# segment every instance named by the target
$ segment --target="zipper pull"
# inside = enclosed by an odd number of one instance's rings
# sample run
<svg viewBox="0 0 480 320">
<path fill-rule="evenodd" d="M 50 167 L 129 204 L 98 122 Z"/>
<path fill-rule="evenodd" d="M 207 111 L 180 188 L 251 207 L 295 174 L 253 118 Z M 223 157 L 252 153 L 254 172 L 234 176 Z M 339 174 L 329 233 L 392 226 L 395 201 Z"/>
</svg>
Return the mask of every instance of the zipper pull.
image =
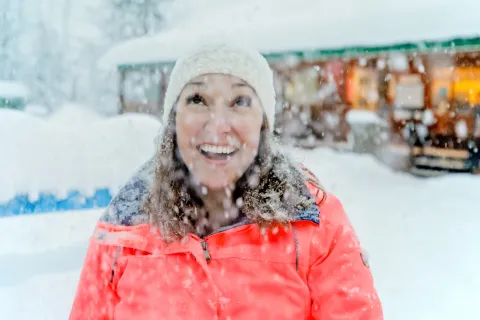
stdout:
<svg viewBox="0 0 480 320">
<path fill-rule="evenodd" d="M 202 241 L 204 242 L 201 242 L 202 248 L 204 252 L 205 258 L 208 264 L 211 260 L 211 257 L 209 252 L 208 249 L 208 245 L 206 241 Z"/>
</svg>

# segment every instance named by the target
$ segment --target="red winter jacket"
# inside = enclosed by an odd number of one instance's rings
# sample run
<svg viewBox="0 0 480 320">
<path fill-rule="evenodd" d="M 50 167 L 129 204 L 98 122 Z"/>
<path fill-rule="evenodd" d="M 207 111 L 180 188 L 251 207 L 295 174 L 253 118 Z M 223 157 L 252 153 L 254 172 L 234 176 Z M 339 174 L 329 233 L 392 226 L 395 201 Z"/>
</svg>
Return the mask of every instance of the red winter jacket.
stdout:
<svg viewBox="0 0 480 320">
<path fill-rule="evenodd" d="M 360 245 L 339 200 L 331 194 L 326 195 L 313 184 L 308 184 L 309 191 L 316 197 L 316 203 L 299 211 L 296 219 L 287 229 L 276 225 L 264 232 L 256 225 L 247 222 L 226 228 L 203 239 L 191 234 L 182 241 L 166 244 L 159 236 L 158 231 L 146 223 L 134 224 L 135 217 L 126 215 L 122 208 L 130 208 L 137 197 L 117 196 L 117 210 L 112 211 L 117 219 L 105 219 L 99 222 L 90 243 L 69 320 L 100 320 L 115 319 L 119 320 L 182 319 L 233 319 L 237 320 L 266 319 L 376 320 L 383 319 L 381 303 L 375 289 L 371 273 L 362 258 Z M 135 189 L 143 188 L 137 181 L 131 185 Z"/>
</svg>

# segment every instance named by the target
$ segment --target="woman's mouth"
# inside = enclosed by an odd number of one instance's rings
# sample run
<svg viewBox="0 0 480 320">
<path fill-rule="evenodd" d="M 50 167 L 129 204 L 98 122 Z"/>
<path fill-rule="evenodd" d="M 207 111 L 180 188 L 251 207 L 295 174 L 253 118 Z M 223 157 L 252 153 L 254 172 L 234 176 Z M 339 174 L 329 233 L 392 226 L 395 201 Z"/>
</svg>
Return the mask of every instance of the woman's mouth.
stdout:
<svg viewBox="0 0 480 320">
<path fill-rule="evenodd" d="M 207 144 L 204 144 L 197 146 L 197 148 L 201 154 L 205 156 L 207 159 L 212 160 L 229 160 L 237 151 L 238 153 L 239 148 L 232 146 L 224 146 Z"/>
</svg>

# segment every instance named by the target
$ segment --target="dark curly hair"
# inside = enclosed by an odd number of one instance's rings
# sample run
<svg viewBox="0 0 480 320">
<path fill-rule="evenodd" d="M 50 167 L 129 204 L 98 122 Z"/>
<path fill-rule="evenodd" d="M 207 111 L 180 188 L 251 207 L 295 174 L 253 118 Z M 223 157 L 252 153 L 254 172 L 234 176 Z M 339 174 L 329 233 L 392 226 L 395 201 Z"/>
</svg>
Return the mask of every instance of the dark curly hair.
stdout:
<svg viewBox="0 0 480 320">
<path fill-rule="evenodd" d="M 293 220 L 297 206 L 308 199 L 308 190 L 305 184 L 307 179 L 302 169 L 278 150 L 274 148 L 274 139 L 270 131 L 265 117 L 260 134 L 259 150 L 254 160 L 245 172 L 236 182 L 230 195 L 232 203 L 239 208 L 239 214 L 253 222 L 266 227 L 274 222 L 286 224 Z M 202 236 L 214 231 L 210 229 L 208 222 L 208 214 L 199 195 L 199 186 L 195 184 L 191 178 L 189 170 L 182 159 L 177 146 L 175 119 L 176 113 L 174 107 L 158 146 L 156 157 L 157 164 L 153 183 L 142 209 L 148 216 L 152 224 L 158 227 L 162 235 L 167 241 L 181 238 L 190 232 Z"/>
</svg>

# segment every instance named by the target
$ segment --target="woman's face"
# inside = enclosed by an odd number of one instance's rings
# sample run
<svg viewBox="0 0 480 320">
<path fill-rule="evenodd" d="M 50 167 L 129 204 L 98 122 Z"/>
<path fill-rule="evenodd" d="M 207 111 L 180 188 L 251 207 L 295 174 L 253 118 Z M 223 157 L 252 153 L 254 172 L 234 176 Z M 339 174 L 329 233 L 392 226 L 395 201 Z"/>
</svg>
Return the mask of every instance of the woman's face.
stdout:
<svg viewBox="0 0 480 320">
<path fill-rule="evenodd" d="M 255 91 L 245 82 L 237 77 L 221 74 L 207 74 L 192 79 L 184 88 L 180 95 L 177 106 L 176 123 L 177 142 L 181 156 L 195 179 L 210 190 L 217 190 L 233 184 L 246 170 L 253 161 L 257 154 L 260 140 L 260 135 L 263 119 L 263 113 L 260 101 Z"/>
</svg>

